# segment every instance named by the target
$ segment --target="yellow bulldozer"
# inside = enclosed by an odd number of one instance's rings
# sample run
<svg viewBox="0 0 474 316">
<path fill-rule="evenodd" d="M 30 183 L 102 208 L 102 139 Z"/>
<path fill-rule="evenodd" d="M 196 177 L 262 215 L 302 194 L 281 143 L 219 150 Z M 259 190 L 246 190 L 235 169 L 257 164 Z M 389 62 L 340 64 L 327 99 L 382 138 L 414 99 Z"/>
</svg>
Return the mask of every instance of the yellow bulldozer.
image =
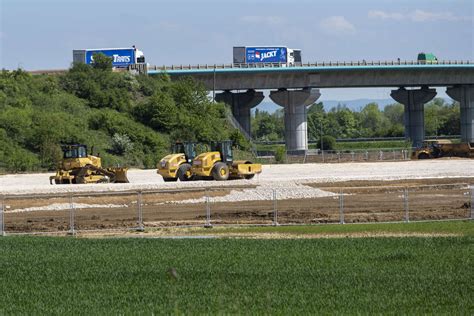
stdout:
<svg viewBox="0 0 474 316">
<path fill-rule="evenodd" d="M 425 140 L 420 147 L 415 149 L 412 153 L 412 159 L 427 159 L 447 157 L 457 157 L 474 158 L 474 147 L 469 143 L 454 143 L 450 140 L 442 139 L 436 140 Z"/>
<path fill-rule="evenodd" d="M 80 144 L 62 144 L 61 148 L 63 152 L 63 157 L 60 163 L 60 165 L 55 175 L 50 177 L 50 184 L 63 184 L 74 184 L 97 183 L 128 183 L 129 181 L 127 177 L 127 168 L 103 168 L 101 164 L 101 158 L 97 156 L 93 156 L 91 150 L 91 154 L 87 154 L 87 146 Z"/>
<path fill-rule="evenodd" d="M 173 153 L 168 155 L 161 159 L 158 164 L 157 173 L 161 175 L 165 182 L 171 182 L 179 180 L 182 181 L 189 181 L 193 180 L 194 176 L 192 172 L 192 162 L 196 155 L 196 143 L 190 142 L 176 142 L 172 148 Z"/>
<path fill-rule="evenodd" d="M 255 164 L 249 161 L 233 161 L 232 145 L 232 141 L 222 141 L 220 142 L 215 142 L 211 143 L 211 151 L 202 153 L 195 157 L 192 164 L 192 173 L 195 177 L 204 178 L 211 178 L 218 181 L 222 181 L 230 179 L 252 179 L 255 175 L 262 172 L 262 168 L 261 164 Z"/>
</svg>

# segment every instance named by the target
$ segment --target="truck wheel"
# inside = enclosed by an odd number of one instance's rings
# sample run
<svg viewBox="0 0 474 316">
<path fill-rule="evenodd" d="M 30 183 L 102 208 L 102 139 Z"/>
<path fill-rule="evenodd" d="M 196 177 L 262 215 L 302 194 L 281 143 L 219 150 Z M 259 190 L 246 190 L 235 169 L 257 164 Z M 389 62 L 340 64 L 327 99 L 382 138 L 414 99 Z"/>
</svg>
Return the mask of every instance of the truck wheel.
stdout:
<svg viewBox="0 0 474 316">
<path fill-rule="evenodd" d="M 249 175 L 244 175 L 244 177 L 246 180 L 250 180 L 250 179 L 254 178 L 255 174 L 247 174 Z"/>
<path fill-rule="evenodd" d="M 418 155 L 418 159 L 428 159 L 430 158 L 428 154 L 426 153 L 421 153 Z"/>
<path fill-rule="evenodd" d="M 223 181 L 228 180 L 229 176 L 229 168 L 225 163 L 219 162 L 215 164 L 212 170 L 212 175 L 215 181 Z"/>
<path fill-rule="evenodd" d="M 187 163 L 183 163 L 179 168 L 177 172 L 177 178 L 181 181 L 189 181 L 193 180 L 193 175 L 191 171 L 192 166 L 191 165 Z"/>
<path fill-rule="evenodd" d="M 177 180 L 177 178 L 164 178 L 162 179 L 166 182 L 176 182 Z"/>
</svg>

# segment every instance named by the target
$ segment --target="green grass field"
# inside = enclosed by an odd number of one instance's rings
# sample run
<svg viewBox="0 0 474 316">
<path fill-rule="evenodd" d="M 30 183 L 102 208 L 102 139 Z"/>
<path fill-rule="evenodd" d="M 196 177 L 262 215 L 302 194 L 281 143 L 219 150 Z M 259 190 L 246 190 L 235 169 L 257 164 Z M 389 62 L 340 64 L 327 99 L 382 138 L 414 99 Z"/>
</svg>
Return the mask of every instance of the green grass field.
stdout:
<svg viewBox="0 0 474 316">
<path fill-rule="evenodd" d="M 386 225 L 385 230 L 395 229 L 405 231 L 401 227 L 410 227 L 410 231 L 431 232 L 444 227 L 445 232 L 460 230 L 458 237 L 439 237 L 295 239 L 163 239 L 138 238 L 95 239 L 56 237 L 0 237 L 0 314 L 200 314 L 204 313 L 273 314 L 307 314 L 311 313 L 340 314 L 373 313 L 396 314 L 474 314 L 474 238 L 472 221 L 441 223 L 437 228 L 427 223 Z M 341 229 L 352 231 L 369 225 L 340 225 Z M 294 227 L 268 227 L 269 230 L 276 229 L 290 230 L 297 235 Z M 308 228 L 301 227 L 299 234 L 311 233 L 307 230 L 324 226 L 315 226 Z M 171 277 L 167 271 L 172 267 L 177 270 L 177 278 Z M 383 230 L 379 224 L 371 227 Z"/>
</svg>

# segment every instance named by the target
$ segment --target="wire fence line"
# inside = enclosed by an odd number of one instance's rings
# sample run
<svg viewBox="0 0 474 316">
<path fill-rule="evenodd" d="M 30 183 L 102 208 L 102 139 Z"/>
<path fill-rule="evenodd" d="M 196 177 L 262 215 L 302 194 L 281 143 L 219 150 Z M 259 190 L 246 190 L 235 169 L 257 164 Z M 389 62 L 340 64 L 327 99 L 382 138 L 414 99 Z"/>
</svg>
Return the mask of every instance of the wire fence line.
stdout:
<svg viewBox="0 0 474 316">
<path fill-rule="evenodd" d="M 98 232 L 154 229 L 176 227 L 209 227 L 229 225 L 305 225 L 329 223 L 407 222 L 420 221 L 474 219 L 474 185 L 464 184 L 401 186 L 333 187 L 287 189 L 283 188 L 266 189 L 237 187 L 225 188 L 207 188 L 183 190 L 137 191 L 111 193 L 47 195 L 13 196 L 3 196 L 0 201 L 0 236 L 19 234 L 56 233 L 75 235 L 79 232 Z"/>
<path fill-rule="evenodd" d="M 282 162 L 289 163 L 333 163 L 354 162 L 399 161 L 410 160 L 413 149 L 389 148 L 383 148 L 379 149 L 359 150 L 326 150 L 322 151 L 318 149 L 314 150 L 308 150 L 303 154 L 297 155 L 290 153 L 292 152 L 285 151 L 283 157 L 277 158 L 277 152 L 269 150 L 265 151 L 257 151 L 256 158 L 263 162 L 268 163 Z M 278 161 L 279 158 L 282 161 Z"/>
</svg>

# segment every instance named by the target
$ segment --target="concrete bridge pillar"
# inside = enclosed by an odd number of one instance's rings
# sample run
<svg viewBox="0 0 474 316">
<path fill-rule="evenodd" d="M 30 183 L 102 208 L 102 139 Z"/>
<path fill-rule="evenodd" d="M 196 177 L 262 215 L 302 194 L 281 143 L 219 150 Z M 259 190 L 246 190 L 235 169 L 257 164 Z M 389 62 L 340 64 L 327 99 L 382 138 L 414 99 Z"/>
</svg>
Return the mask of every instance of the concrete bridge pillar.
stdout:
<svg viewBox="0 0 474 316">
<path fill-rule="evenodd" d="M 245 132 L 250 136 L 251 134 L 251 109 L 261 103 L 264 98 L 263 92 L 257 92 L 254 90 L 250 89 L 245 92 L 238 93 L 227 91 L 217 94 L 216 93 L 215 100 L 218 102 L 223 102 L 231 106 L 232 113 L 235 118 L 239 123 Z"/>
<path fill-rule="evenodd" d="M 467 142 L 474 143 L 474 85 L 461 85 L 463 86 L 448 87 L 446 91 L 449 96 L 456 101 L 460 102 L 460 118 L 461 126 L 460 124 L 461 140 L 463 142 Z"/>
<path fill-rule="evenodd" d="M 404 105 L 405 138 L 411 140 L 414 147 L 420 146 L 425 138 L 424 121 L 424 104 L 433 99 L 436 95 L 436 90 L 425 87 L 419 89 L 407 90 L 403 87 L 397 90 L 392 90 L 391 97 L 396 101 Z"/>
<path fill-rule="evenodd" d="M 287 151 L 292 154 L 304 154 L 308 148 L 307 125 L 307 106 L 311 105 L 321 96 L 319 89 L 315 89 L 305 88 L 307 89 L 289 91 L 285 89 L 281 89 L 277 91 L 270 91 L 270 97 L 273 102 L 280 106 L 284 107 L 285 139 Z"/>
</svg>

